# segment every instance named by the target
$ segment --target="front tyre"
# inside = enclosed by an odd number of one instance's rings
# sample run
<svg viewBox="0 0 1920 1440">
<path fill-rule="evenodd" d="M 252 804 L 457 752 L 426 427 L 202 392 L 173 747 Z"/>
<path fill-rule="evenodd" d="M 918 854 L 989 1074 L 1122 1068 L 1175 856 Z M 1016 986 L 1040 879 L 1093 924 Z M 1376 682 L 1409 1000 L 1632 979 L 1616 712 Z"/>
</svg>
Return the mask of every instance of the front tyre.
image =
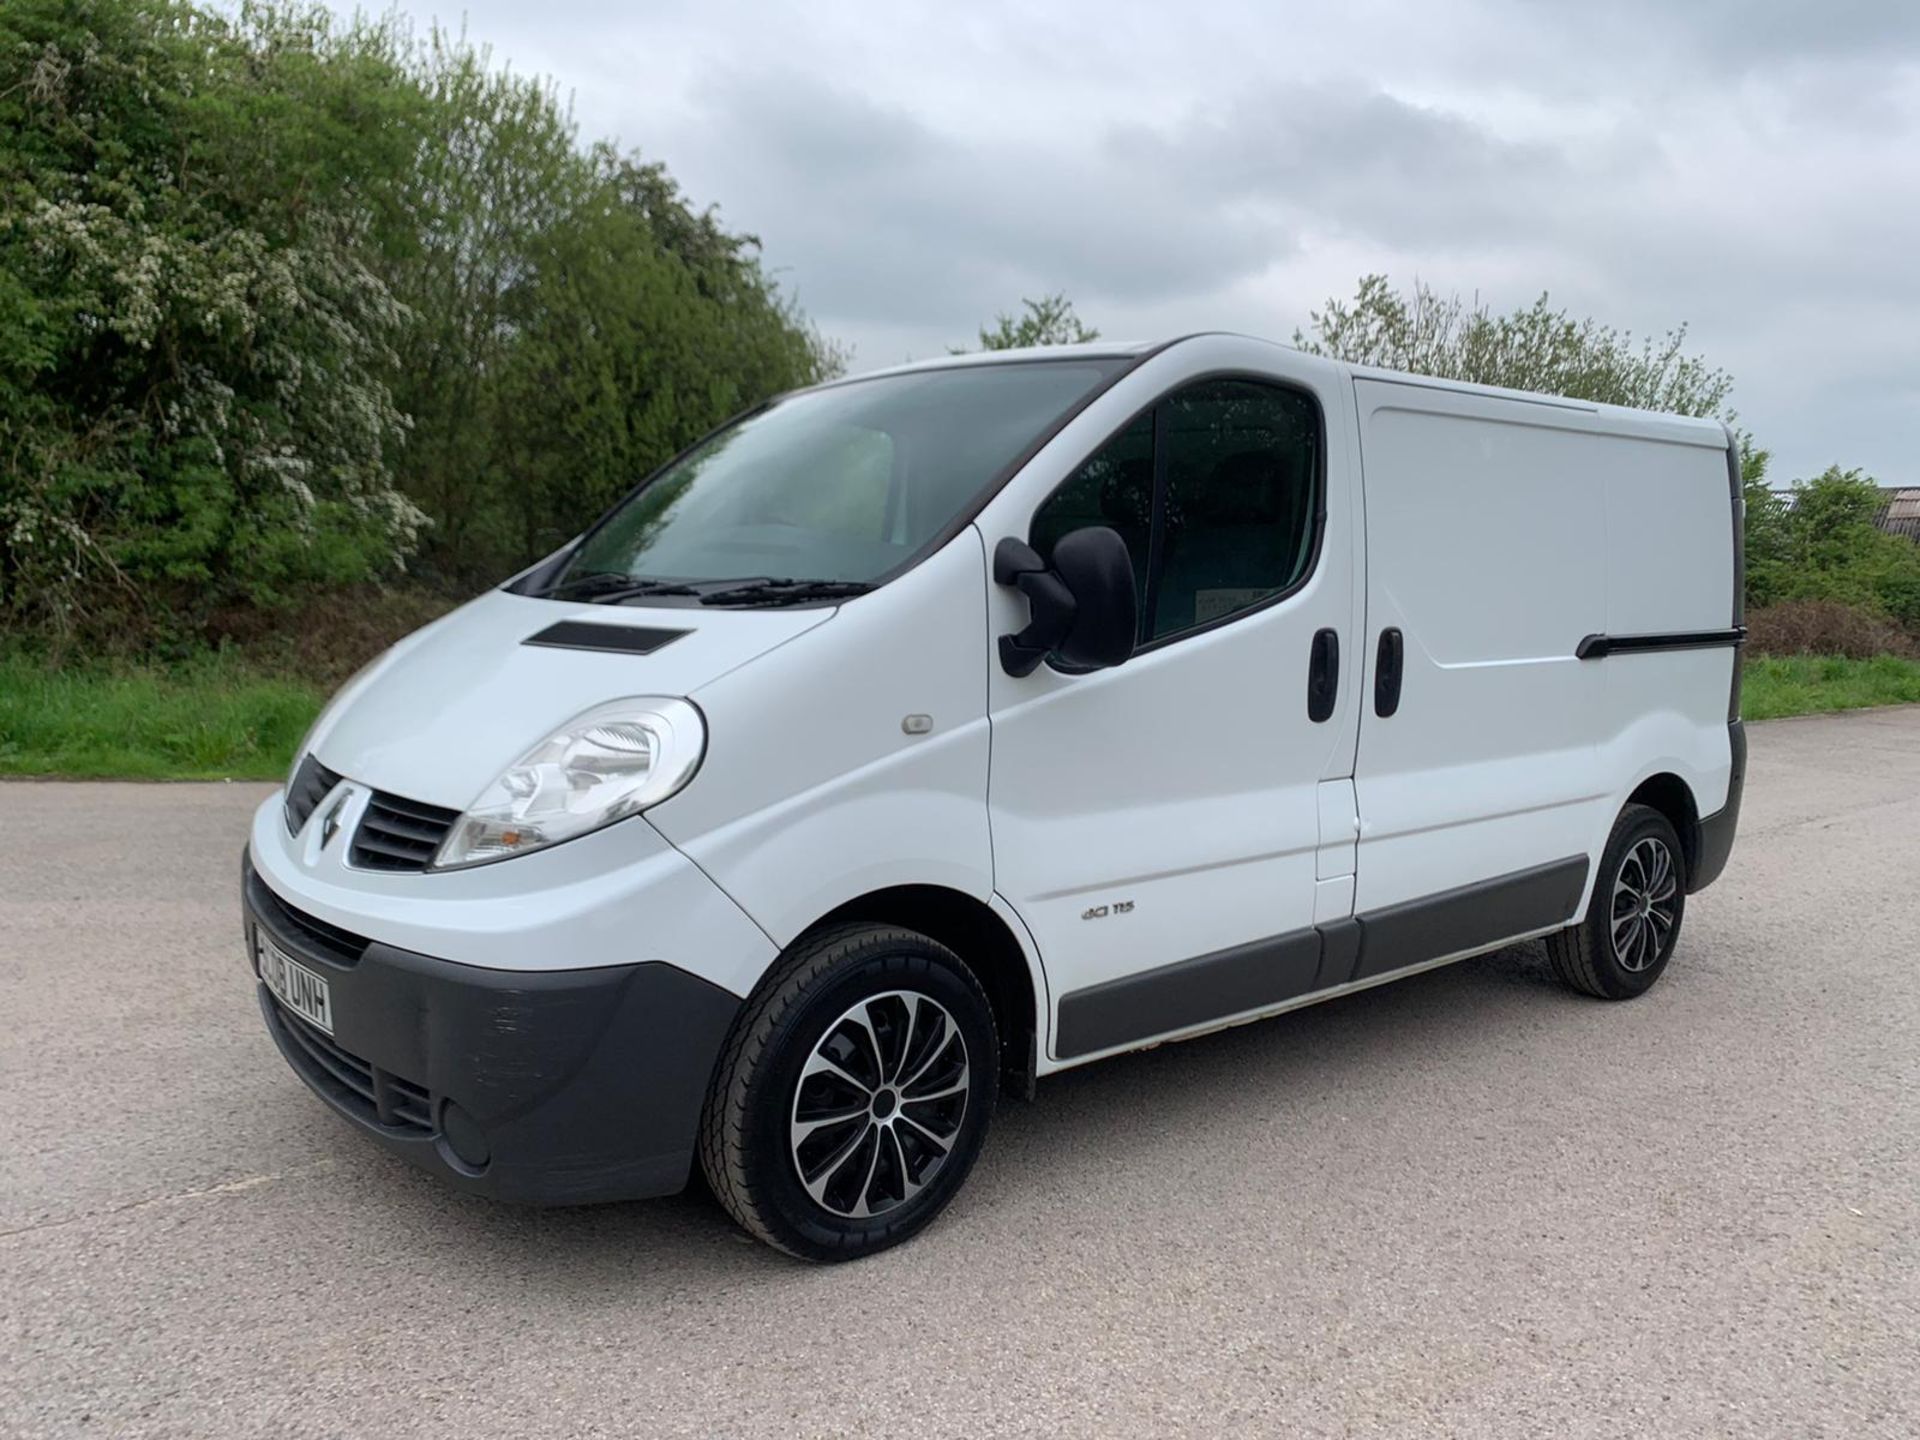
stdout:
<svg viewBox="0 0 1920 1440">
<path fill-rule="evenodd" d="M 1668 964 L 1683 923 L 1687 886 L 1684 852 L 1675 830 L 1663 814 L 1645 805 L 1625 806 L 1603 852 L 1599 874 L 1585 920 L 1547 938 L 1547 951 L 1559 975 L 1571 986 L 1590 995 L 1611 1000 L 1631 999 L 1650 989 Z"/>
<path fill-rule="evenodd" d="M 1000 1053 L 990 1005 L 976 978 L 949 949 L 916 932 L 873 924 L 826 929 L 797 943 L 741 1014 L 718 1065 L 703 1112 L 699 1158 L 710 1186 L 734 1219 L 753 1235 L 796 1257 L 814 1261 L 849 1260 L 898 1244 L 930 1223 L 957 1192 L 978 1155 L 997 1096 Z"/>
</svg>

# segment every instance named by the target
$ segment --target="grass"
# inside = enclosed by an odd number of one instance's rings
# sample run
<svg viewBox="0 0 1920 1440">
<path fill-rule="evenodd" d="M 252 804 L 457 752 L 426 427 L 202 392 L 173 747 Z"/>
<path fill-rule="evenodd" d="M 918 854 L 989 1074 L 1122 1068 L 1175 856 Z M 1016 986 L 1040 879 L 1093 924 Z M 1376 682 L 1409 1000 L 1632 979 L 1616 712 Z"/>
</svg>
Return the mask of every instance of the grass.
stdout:
<svg viewBox="0 0 1920 1440">
<path fill-rule="evenodd" d="M 1920 701 L 1920 662 L 1885 655 L 1863 660 L 1824 656 L 1749 657 L 1744 672 L 1742 711 L 1748 721 Z"/>
<path fill-rule="evenodd" d="M 284 776 L 300 739 L 326 697 L 320 687 L 272 675 L 227 652 L 171 667 L 85 666 L 54 668 L 28 655 L 0 653 L 0 774 L 74 778 L 275 780 Z M 1920 701 L 1920 662 L 1884 656 L 1865 661 L 1828 657 L 1750 657 L 1746 666 L 1742 712 L 1749 720 Z"/>
<path fill-rule="evenodd" d="M 228 654 L 214 654 L 174 667 L 51 666 L 31 656 L 0 653 L 0 774 L 74 778 L 267 780 L 283 778 L 297 745 L 326 697 L 317 687 L 265 674 Z"/>
</svg>

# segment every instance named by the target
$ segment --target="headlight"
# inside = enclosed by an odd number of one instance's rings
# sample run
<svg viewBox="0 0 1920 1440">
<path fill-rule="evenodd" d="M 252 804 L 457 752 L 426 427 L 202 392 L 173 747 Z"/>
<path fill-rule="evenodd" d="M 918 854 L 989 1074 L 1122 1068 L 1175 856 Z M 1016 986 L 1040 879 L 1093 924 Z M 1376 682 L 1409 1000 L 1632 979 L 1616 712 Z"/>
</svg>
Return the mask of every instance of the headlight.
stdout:
<svg viewBox="0 0 1920 1440">
<path fill-rule="evenodd" d="M 483 792 L 453 826 L 436 857 L 435 868 L 446 869 L 506 858 L 570 839 L 636 813 L 673 795 L 690 779 L 704 754 L 705 730 L 699 711 L 685 700 L 636 698 L 611 702 L 584 712 L 528 751 Z"/>
</svg>

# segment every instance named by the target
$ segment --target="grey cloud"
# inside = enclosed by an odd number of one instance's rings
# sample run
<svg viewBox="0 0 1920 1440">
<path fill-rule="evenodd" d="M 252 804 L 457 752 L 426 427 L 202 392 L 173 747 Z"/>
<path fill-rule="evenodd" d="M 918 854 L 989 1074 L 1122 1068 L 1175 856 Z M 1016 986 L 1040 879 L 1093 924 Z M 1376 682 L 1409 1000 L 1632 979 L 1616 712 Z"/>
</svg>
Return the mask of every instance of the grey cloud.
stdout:
<svg viewBox="0 0 1920 1440">
<path fill-rule="evenodd" d="M 1763 76 L 1771 80 L 1798 70 L 1846 65 L 1861 70 L 1883 66 L 1896 57 L 1920 57 L 1920 7 L 1907 0 L 1615 0 L 1598 5 L 1579 0 L 1488 0 L 1468 7 L 1473 13 L 1497 15 L 1511 34 L 1526 34 L 1533 54 L 1551 58 L 1574 88 L 1616 89 L 1648 72 L 1679 77 L 1684 83 L 1717 82 L 1730 77 Z"/>
<path fill-rule="evenodd" d="M 728 194 L 752 195 L 754 214 L 780 215 L 776 258 L 804 274 L 813 305 L 861 321 L 895 318 L 903 306 L 940 305 L 975 318 L 1025 289 L 1071 286 L 1079 293 L 1130 299 L 1178 293 L 1260 268 L 1298 243 L 1285 226 L 1237 207 L 1232 196 L 1196 197 L 1186 176 L 1129 145 L 1091 145 L 1077 151 L 1045 145 L 980 144 L 938 132 L 912 116 L 792 73 L 733 74 L 701 90 L 703 169 L 725 173 Z"/>
<path fill-rule="evenodd" d="M 1676 173 L 1689 138 L 1663 134 L 1653 117 L 1624 121 L 1577 146 L 1508 136 L 1437 106 L 1414 104 L 1376 87 L 1332 81 L 1266 85 L 1152 128 L 1134 121 L 1018 147 L 947 133 L 915 115 L 785 71 L 729 74 L 699 91 L 706 160 L 725 171 L 724 194 L 754 197 L 753 219 L 823 325 L 860 341 L 865 365 L 931 349 L 914 334 L 961 342 L 978 322 L 1024 294 L 1064 287 L 1108 333 L 1162 328 L 1169 314 L 1285 335 L 1324 294 L 1250 314 L 1227 298 L 1302 254 L 1304 236 L 1340 236 L 1390 258 L 1395 277 L 1486 291 L 1494 304 L 1523 303 L 1544 288 L 1577 310 L 1647 334 L 1689 320 L 1695 341 L 1742 382 L 1735 399 L 1777 412 L 1810 437 L 1829 437 L 1837 422 L 1766 372 L 1786 341 L 1755 308 L 1792 294 L 1852 321 L 1877 297 L 1920 313 L 1920 271 L 1900 259 L 1916 245 L 1913 207 L 1872 204 L 1857 213 L 1753 215 Z M 1854 324 L 1854 341 L 1828 356 L 1802 341 L 1799 352 L 1834 371 L 1882 364 L 1898 340 Z M 1766 181 L 1724 175 L 1727 193 Z M 1843 249 L 1854 263 L 1821 263 Z"/>
<path fill-rule="evenodd" d="M 519 66 L 553 67 L 589 135 L 615 134 L 664 160 L 696 199 L 721 201 L 727 223 L 761 233 L 769 262 L 827 333 L 858 342 L 861 366 L 935 352 L 1024 295 L 1060 288 L 1106 333 L 1146 336 L 1218 325 L 1283 336 L 1323 299 L 1372 269 L 1519 305 L 1544 289 L 1573 311 L 1644 333 L 1691 320 L 1694 346 L 1735 373 L 1742 416 L 1792 474 L 1836 460 L 1873 465 L 1887 478 L 1920 478 L 1920 134 L 1920 5 L 1898 0 L 1566 0 L 1456 0 L 1279 11 L 1266 0 L 1222 0 L 1198 9 L 1067 0 L 1040 13 L 1013 0 L 977 0 L 962 12 L 822 5 L 799 12 L 754 0 L 666 0 L 640 8 L 595 0 L 548 0 L 536 14 L 511 0 L 471 0 L 473 35 Z"/>
<path fill-rule="evenodd" d="M 1920 8 L 1906 0 L 1689 0 L 1628 0 L 1600 11 L 1618 22 L 1636 27 L 1651 40 L 1666 32 L 1690 35 L 1700 53 L 1730 67 L 1813 61 L 1860 56 L 1883 60 L 1890 54 L 1920 52 Z"/>
<path fill-rule="evenodd" d="M 1436 109 L 1413 105 L 1365 84 L 1330 82 L 1267 86 L 1242 97 L 1216 115 L 1199 115 L 1170 133 L 1123 129 L 1114 138 L 1172 152 L 1176 161 L 1212 182 L 1257 188 L 1279 183 L 1317 182 L 1363 166 L 1376 175 L 1405 179 L 1418 177 L 1441 183 L 1480 176 L 1515 161 L 1532 162 L 1549 154 L 1544 147 L 1498 140 L 1469 122 Z"/>
<path fill-rule="evenodd" d="M 755 213 L 779 214 L 774 257 L 807 278 L 809 302 L 826 314 L 874 324 L 897 317 L 903 305 L 976 317 L 1024 292 L 1065 285 L 1083 301 L 1156 302 L 1225 289 L 1296 255 L 1305 229 L 1336 230 L 1383 243 L 1483 244 L 1489 230 L 1517 223 L 1540 206 L 1539 189 L 1565 184 L 1569 159 L 1544 143 L 1504 141 L 1456 115 L 1407 103 L 1376 89 L 1328 83 L 1280 84 L 1157 129 L 1131 123 L 1072 137 L 1036 137 L 1033 145 L 983 144 L 940 132 L 915 117 L 789 72 L 728 75 L 700 91 L 702 168 L 725 171 L 727 193 L 754 196 Z"/>
<path fill-rule="evenodd" d="M 1413 104 L 1359 82 L 1264 87 L 1215 115 L 1201 115 L 1167 133 L 1131 135 L 1129 142 L 1200 194 L 1224 193 L 1285 208 L 1306 223 L 1389 244 L 1451 245 L 1483 242 L 1537 211 L 1540 191 L 1558 188 L 1571 175 L 1572 158 L 1545 143 L 1506 140 L 1453 113 Z"/>
</svg>

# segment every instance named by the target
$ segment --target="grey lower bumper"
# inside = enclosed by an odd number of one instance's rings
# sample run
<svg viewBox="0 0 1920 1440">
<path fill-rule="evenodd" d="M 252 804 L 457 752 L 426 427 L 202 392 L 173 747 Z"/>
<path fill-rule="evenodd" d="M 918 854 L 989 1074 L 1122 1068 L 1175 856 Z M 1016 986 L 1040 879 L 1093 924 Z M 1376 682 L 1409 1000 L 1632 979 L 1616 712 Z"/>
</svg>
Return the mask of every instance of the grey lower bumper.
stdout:
<svg viewBox="0 0 1920 1440">
<path fill-rule="evenodd" d="M 282 1007 L 261 984 L 258 996 L 267 1028 L 294 1071 L 334 1110 L 379 1143 L 465 1191 L 516 1202 L 559 1204 L 646 1197 L 679 1191 L 688 1181 L 705 1090 L 740 999 L 661 961 L 581 970 L 513 972 L 466 966 L 371 941 L 360 952 L 310 928 L 248 865 L 243 870 L 243 905 L 250 957 L 256 926 L 329 983 L 335 1029 L 329 1038 Z"/>
</svg>

